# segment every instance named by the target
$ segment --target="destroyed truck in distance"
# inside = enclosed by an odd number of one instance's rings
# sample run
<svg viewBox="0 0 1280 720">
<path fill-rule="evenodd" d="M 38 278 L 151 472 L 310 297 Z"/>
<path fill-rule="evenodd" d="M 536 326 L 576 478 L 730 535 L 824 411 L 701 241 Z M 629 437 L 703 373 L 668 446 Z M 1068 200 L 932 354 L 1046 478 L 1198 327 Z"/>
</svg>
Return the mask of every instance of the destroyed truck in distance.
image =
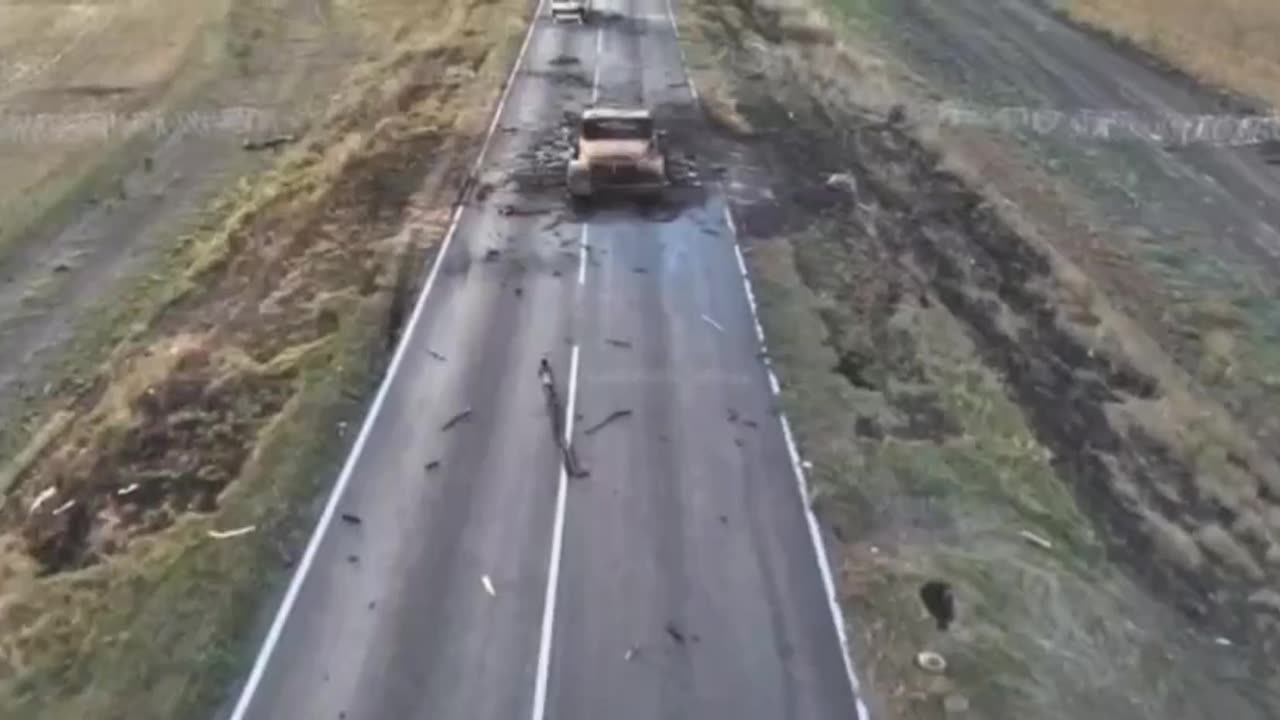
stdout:
<svg viewBox="0 0 1280 720">
<path fill-rule="evenodd" d="M 649 110 L 640 108 L 596 107 L 585 110 L 580 119 L 572 156 L 567 169 L 567 184 L 570 195 L 577 201 L 612 193 L 637 195 L 656 200 L 669 184 L 665 153 L 662 144 L 664 133 L 656 129 L 654 120 Z"/>
</svg>

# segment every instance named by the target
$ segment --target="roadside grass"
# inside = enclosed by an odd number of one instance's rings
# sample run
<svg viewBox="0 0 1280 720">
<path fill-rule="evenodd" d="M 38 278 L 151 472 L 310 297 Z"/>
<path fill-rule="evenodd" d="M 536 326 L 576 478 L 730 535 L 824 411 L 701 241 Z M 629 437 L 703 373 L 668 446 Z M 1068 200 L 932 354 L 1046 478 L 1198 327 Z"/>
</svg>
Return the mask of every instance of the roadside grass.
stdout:
<svg viewBox="0 0 1280 720">
<path fill-rule="evenodd" d="M 1280 471 L 1231 414 L 1203 397 L 1198 385 L 1063 252 L 1070 247 L 1045 220 L 1061 212 L 1054 194 L 1026 175 L 1009 171 L 1021 195 L 991 181 L 1010 166 L 956 152 L 955 138 L 883 121 L 886 101 L 902 101 L 882 75 L 894 66 L 867 60 L 859 47 L 845 66 L 825 59 L 844 46 L 780 42 L 755 28 L 794 2 L 682 6 L 695 80 L 771 142 L 746 146 L 731 173 L 736 185 L 763 177 L 775 200 L 742 200 L 738 221 L 784 403 L 811 471 L 817 513 L 833 537 L 848 628 L 873 715 L 890 718 L 995 717 L 1199 718 L 1228 707 L 1248 718 L 1272 717 L 1277 708 L 1275 683 L 1257 672 L 1274 643 L 1253 634 L 1269 632 L 1263 563 L 1280 559 L 1267 524 L 1280 517 L 1273 502 Z M 920 604 L 919 587 L 929 579 L 946 580 L 956 593 L 957 621 L 948 633 L 938 632 Z M 938 650 L 949 663 L 946 672 L 932 675 L 914 664 L 917 651 Z M 849 200 L 834 200 L 825 173 L 846 172 L 856 181 Z M 1234 327 L 1236 310 L 1209 301 L 1199 309 L 1206 321 Z M 1246 651 L 1206 636 L 1215 627 L 1257 641 Z M 1068 228 L 1079 243 L 1093 236 L 1085 226 Z"/>
<path fill-rule="evenodd" d="M 1074 19 L 1125 39 L 1208 82 L 1231 91 L 1263 99 L 1272 105 L 1280 105 L 1280 52 L 1274 40 L 1280 33 L 1280 6 L 1268 0 L 1223 0 L 1208 7 L 1193 0 L 1071 0 L 1066 6 L 1067 14 Z"/>
<path fill-rule="evenodd" d="M 524 29 L 522 2 L 458 2 L 376 8 L 402 22 L 396 46 L 354 72 L 326 117 L 264 177 L 231 191 L 209 212 L 204 229 L 190 234 L 86 325 L 52 395 L 29 406 L 28 430 L 15 440 L 0 533 L 0 715 L 27 718 L 196 717 L 216 704 L 243 665 L 254 620 L 292 561 L 307 528 L 314 493 L 326 484 L 395 332 L 396 308 L 409 301 L 403 263 L 419 268 L 448 219 L 451 204 Z M 36 494 L 50 487 L 73 506 L 56 516 L 52 505 L 28 512 Z M 207 532 L 253 526 L 252 533 L 219 541 Z M 407 212 L 413 213 L 423 232 L 400 232 Z"/>
<path fill-rule="evenodd" d="M 1087 213 L 1108 218 L 1109 245 L 1104 250 L 1113 271 L 1103 273 L 1093 259 L 1074 252 L 1072 260 L 1086 264 L 1103 291 L 1135 315 L 1185 371 L 1250 428 L 1264 445 L 1280 441 L 1280 421 L 1273 409 L 1280 400 L 1280 341 L 1275 330 L 1280 313 L 1280 286 L 1254 262 L 1218 239 L 1226 230 L 1207 224 L 1194 205 L 1160 209 L 1163 218 L 1176 217 L 1177 229 L 1152 227 L 1149 219 L 1154 198 L 1177 197 L 1182 187 L 1160 167 L 1156 153 L 1146 148 L 1107 147 L 1105 152 L 1082 152 L 1078 143 L 1015 133 L 1000 139 L 1008 150 L 1017 146 L 1099 200 Z M 1272 4 L 1251 0 L 1237 0 L 1209 8 L 1179 0 L 1075 0 L 1067 5 L 1068 17 L 1135 42 L 1139 46 L 1221 87 L 1277 101 L 1275 74 L 1280 58 L 1273 48 L 1260 47 L 1280 13 Z M 908 31 L 894 25 L 893 7 L 878 0 L 833 0 L 839 18 L 879 51 L 887 47 L 919 49 Z M 999 93 L 982 85 L 982 78 L 965 77 L 963 100 L 1000 106 Z M 1021 88 L 1014 104 L 1035 106 L 1043 100 L 1025 96 L 1033 90 Z M 949 143 L 969 141 L 962 132 L 938 131 Z M 933 48 L 928 71 L 944 74 Z M 1133 287 L 1142 287 L 1143 301 L 1132 301 Z M 1099 233 L 1096 227 L 1081 227 L 1080 232 Z M 1254 83 L 1240 76 L 1254 73 Z"/>
<path fill-rule="evenodd" d="M 282 413 L 250 440 L 256 451 L 242 472 L 255 485 L 233 487 L 221 497 L 217 519 L 185 517 L 161 535 L 137 539 L 126 553 L 83 571 L 36 579 L 31 566 L 6 567 L 6 585 L 17 579 L 20 588 L 6 587 L 5 623 L 16 630 L 1 643 L 10 681 L 0 681 L 0 706 L 14 717 L 81 718 L 143 718 L 196 717 L 209 711 L 244 667 L 244 633 L 252 628 L 265 595 L 293 560 L 292 553 L 305 535 L 308 502 L 324 484 L 346 445 L 335 430 L 337 418 L 356 419 L 363 390 L 375 379 L 379 365 L 374 348 L 380 332 L 381 307 L 365 306 L 336 335 L 298 359 L 299 391 Z M 253 535 L 214 541 L 205 533 L 216 526 L 223 530 L 254 527 Z M 4 555 L 11 562 L 24 560 L 16 547 Z"/>
</svg>

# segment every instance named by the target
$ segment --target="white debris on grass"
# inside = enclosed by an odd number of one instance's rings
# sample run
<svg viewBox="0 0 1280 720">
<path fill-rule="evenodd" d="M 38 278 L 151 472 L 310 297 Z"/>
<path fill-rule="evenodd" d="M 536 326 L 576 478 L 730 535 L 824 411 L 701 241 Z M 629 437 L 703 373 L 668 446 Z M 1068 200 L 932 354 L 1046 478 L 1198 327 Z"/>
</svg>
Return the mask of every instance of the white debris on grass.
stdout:
<svg viewBox="0 0 1280 720">
<path fill-rule="evenodd" d="M 30 514 L 36 512 L 39 508 L 56 495 L 57 491 L 56 487 L 50 486 L 38 494 L 33 500 L 29 509 Z"/>
<path fill-rule="evenodd" d="M 208 531 L 208 537 L 215 539 L 227 539 L 245 535 L 252 532 L 257 528 L 254 524 L 242 527 L 231 530 L 223 531 L 212 530 Z"/>
</svg>

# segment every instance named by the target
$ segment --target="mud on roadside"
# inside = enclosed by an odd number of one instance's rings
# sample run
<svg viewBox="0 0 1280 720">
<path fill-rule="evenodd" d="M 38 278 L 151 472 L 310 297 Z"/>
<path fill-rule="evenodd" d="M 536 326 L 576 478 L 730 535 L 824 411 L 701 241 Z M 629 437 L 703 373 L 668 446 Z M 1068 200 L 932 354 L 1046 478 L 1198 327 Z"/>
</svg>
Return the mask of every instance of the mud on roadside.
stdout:
<svg viewBox="0 0 1280 720">
<path fill-rule="evenodd" d="M 876 701 L 892 717 L 935 717 L 964 706 L 985 717 L 1202 717 L 1230 707 L 1243 717 L 1271 717 L 1280 706 L 1275 687 L 1264 685 L 1280 649 L 1280 599 L 1272 590 L 1280 557 L 1280 479 L 1273 461 L 1246 438 L 1193 428 L 1188 390 L 1113 344 L 1096 341 L 1109 330 L 1063 282 L 1056 255 L 1016 232 L 994 205 L 966 185 L 903 119 L 852 106 L 821 62 L 796 48 L 833 44 L 820 33 L 802 33 L 803 6 L 771 4 L 699 8 L 692 19 L 702 40 L 726 53 L 710 71 L 730 88 L 725 105 L 750 129 L 733 173 L 741 186 L 734 200 L 770 337 L 805 453 L 814 461 L 820 515 L 840 541 L 845 599 Z M 956 587 L 960 618 L 950 635 L 934 633 L 914 594 L 920 581 L 940 575 Z M 953 663 L 944 677 L 931 676 L 912 666 L 912 654 L 928 646 L 940 647 Z M 1209 445 L 1225 461 L 1208 472 L 1199 448 Z"/>
</svg>

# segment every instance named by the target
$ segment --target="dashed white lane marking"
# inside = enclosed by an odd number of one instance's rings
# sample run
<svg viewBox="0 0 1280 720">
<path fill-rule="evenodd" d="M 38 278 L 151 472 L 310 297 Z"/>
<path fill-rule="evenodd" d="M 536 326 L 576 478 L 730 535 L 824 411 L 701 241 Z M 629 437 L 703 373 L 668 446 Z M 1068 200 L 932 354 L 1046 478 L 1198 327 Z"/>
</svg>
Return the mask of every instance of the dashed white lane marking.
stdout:
<svg viewBox="0 0 1280 720">
<path fill-rule="evenodd" d="M 540 642 L 536 668 L 534 695 L 530 720 L 544 720 L 545 715 L 552 643 L 554 634 L 555 612 L 558 593 L 558 578 L 561 564 L 568 478 L 566 465 L 561 461 L 560 468 L 554 521 Z M 564 442 L 567 448 L 572 441 L 576 402 L 580 347 L 574 344 L 571 354 L 568 398 L 565 409 L 565 419 Z"/>
<path fill-rule="evenodd" d="M 579 247 L 578 285 L 585 285 L 589 248 L 589 225 L 584 223 L 580 234 Z"/>
<path fill-rule="evenodd" d="M 601 68 L 603 61 L 603 28 L 598 28 L 596 35 L 596 46 L 595 50 L 596 56 L 596 60 L 592 84 L 592 96 L 591 103 L 593 106 L 598 102 L 599 89 L 599 83 Z"/>
<path fill-rule="evenodd" d="M 455 207 L 450 223 L 399 343 L 351 450 L 346 459 L 297 568 L 292 578 L 256 658 L 229 720 L 244 720 L 289 617 L 296 603 L 303 584 L 315 560 L 322 540 L 331 524 L 341 497 L 351 481 L 354 470 L 405 356 L 440 268 L 457 230 L 463 207 L 461 203 Z M 473 174 L 479 170 L 488 151 L 497 126 L 525 57 L 546 0 L 539 0 L 522 45 L 503 89 L 484 140 L 473 166 Z"/>
</svg>

